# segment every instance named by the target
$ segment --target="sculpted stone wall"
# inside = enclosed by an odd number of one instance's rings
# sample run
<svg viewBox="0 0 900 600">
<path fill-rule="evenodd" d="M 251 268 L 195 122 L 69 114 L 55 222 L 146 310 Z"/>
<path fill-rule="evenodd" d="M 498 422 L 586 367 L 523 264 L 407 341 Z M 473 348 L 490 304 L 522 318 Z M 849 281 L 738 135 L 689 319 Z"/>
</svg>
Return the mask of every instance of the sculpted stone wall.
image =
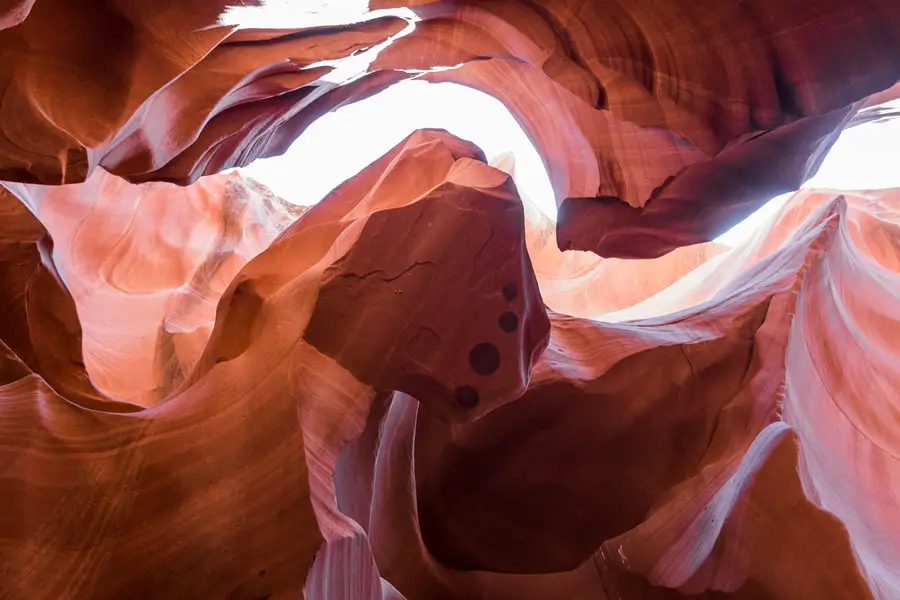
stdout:
<svg viewBox="0 0 900 600">
<path fill-rule="evenodd" d="M 792 190 L 814 172 L 843 127 L 896 115 L 874 105 L 898 95 L 900 4 L 887 0 L 532 2 L 528 0 L 372 2 L 371 9 L 411 6 L 420 20 L 358 76 L 342 82 L 321 79 L 345 59 L 398 35 L 408 22 L 390 14 L 357 24 L 302 30 L 236 30 L 216 24 L 227 3 L 207 0 L 156 4 L 38 0 L 0 5 L 0 181 L 0 597 L 5 600 L 108 599 L 536 600 L 777 599 L 900 598 L 900 422 L 900 312 L 900 191 L 799 191 L 751 240 L 731 250 L 709 240 L 777 193 Z M 557 227 L 521 200 L 505 163 L 490 167 L 480 149 L 441 130 L 419 130 L 309 209 L 294 207 L 230 168 L 282 152 L 318 115 L 412 77 L 469 84 L 503 99 L 528 132 L 549 168 L 561 214 Z"/>
</svg>

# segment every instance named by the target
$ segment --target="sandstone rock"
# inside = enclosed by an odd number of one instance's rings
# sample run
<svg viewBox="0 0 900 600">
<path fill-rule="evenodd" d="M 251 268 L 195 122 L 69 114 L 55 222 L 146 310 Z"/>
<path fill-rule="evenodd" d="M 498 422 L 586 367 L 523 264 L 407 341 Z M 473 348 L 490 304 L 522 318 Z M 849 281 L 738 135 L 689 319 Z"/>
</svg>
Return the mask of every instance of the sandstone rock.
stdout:
<svg viewBox="0 0 900 600">
<path fill-rule="evenodd" d="M 898 485 L 900 191 L 799 191 L 746 244 L 730 249 L 709 241 L 777 192 L 792 190 L 815 170 L 843 127 L 897 116 L 878 104 L 898 97 L 900 5 L 886 0 L 804 0 L 579 2 L 374 0 L 371 8 L 412 7 L 420 20 L 355 78 L 335 79 L 333 67 L 400 34 L 408 21 L 389 15 L 352 25 L 292 30 L 237 30 L 217 25 L 225 0 L 152 4 L 39 0 L 0 6 L 0 310 L 0 599 L 220 599 L 422 600 L 891 599 L 900 596 Z M 288 205 L 256 182 L 223 170 L 282 152 L 319 115 L 412 77 L 471 85 L 501 98 L 525 127 L 549 168 L 561 213 L 557 227 L 519 199 L 508 156 L 489 166 L 479 148 L 442 130 L 419 130 L 308 210 Z"/>
</svg>

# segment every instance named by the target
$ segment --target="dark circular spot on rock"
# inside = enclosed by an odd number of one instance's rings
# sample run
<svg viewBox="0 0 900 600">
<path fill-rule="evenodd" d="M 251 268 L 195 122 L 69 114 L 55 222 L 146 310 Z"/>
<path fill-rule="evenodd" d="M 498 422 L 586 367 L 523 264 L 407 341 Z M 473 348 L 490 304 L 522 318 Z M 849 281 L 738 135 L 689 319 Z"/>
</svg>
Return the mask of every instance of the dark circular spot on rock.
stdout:
<svg viewBox="0 0 900 600">
<path fill-rule="evenodd" d="M 496 346 L 490 343 L 479 343 L 470 350 L 469 361 L 471 369 L 477 374 L 486 376 L 495 372 L 500 367 L 500 355 Z"/>
<path fill-rule="evenodd" d="M 518 294 L 518 288 L 516 282 L 510 282 L 502 285 L 502 294 L 505 300 L 510 301 L 514 300 Z"/>
<path fill-rule="evenodd" d="M 517 315 L 511 312 L 507 311 L 500 316 L 498 323 L 500 327 L 504 332 L 511 333 L 517 329 L 518 325 L 518 319 Z"/>
<path fill-rule="evenodd" d="M 465 385 L 457 388 L 455 392 L 456 400 L 461 407 L 469 409 L 474 408 L 479 403 L 479 395 L 476 389 L 470 385 Z"/>
<path fill-rule="evenodd" d="M 258 571 L 258 577 L 263 578 L 265 577 L 267 573 L 266 569 L 263 569 Z"/>
</svg>

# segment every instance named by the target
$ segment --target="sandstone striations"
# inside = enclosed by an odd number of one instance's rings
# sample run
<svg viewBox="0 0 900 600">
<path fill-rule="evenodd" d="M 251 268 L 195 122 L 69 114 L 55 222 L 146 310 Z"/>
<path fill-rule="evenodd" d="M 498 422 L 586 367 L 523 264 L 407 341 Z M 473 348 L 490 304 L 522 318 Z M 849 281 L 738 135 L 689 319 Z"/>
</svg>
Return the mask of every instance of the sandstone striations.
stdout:
<svg viewBox="0 0 900 600">
<path fill-rule="evenodd" d="M 226 0 L 148 4 L 35 0 L 0 7 L 0 409 L 0 599 L 465 600 L 900 599 L 900 408 L 900 190 L 800 190 L 747 241 L 733 249 L 710 240 L 777 193 L 794 190 L 815 171 L 843 128 L 897 115 L 877 104 L 898 97 L 900 4 L 887 0 L 687 1 L 373 0 L 371 9 L 411 7 L 418 21 L 388 12 L 356 24 L 289 30 L 246 30 L 218 25 Z M 438 129 L 419 130 L 308 209 L 292 206 L 230 168 L 282 153 L 318 116 L 409 78 L 463 83 L 505 101 L 535 143 L 548 168 L 561 215 L 555 225 L 518 196 L 508 156 L 490 167 L 478 146 Z M 394 40 L 355 76 L 338 70 L 356 55 Z"/>
</svg>

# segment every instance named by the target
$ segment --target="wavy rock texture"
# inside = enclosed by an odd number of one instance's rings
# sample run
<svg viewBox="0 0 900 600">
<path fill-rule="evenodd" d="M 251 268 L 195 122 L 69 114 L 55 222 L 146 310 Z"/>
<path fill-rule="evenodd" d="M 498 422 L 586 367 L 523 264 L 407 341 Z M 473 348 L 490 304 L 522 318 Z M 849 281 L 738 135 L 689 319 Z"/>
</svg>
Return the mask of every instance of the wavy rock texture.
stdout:
<svg viewBox="0 0 900 600">
<path fill-rule="evenodd" d="M 794 189 L 817 169 L 824 154 L 868 97 L 900 81 L 900 6 L 892 0 L 752 2 L 637 0 L 626 5 L 568 0 L 415 1 L 375 0 L 371 8 L 412 7 L 420 19 L 413 31 L 387 47 L 363 75 L 338 83 L 322 79 L 343 58 L 391 39 L 407 26 L 403 18 L 387 16 L 350 26 L 276 31 L 213 27 L 225 0 L 194 0 L 160 9 L 113 1 L 93 10 L 75 9 L 63 0 L 40 0 L 21 25 L 0 31 L 7 74 L 0 115 L 4 136 L 0 177 L 6 180 L 47 183 L 81 182 L 98 166 L 135 182 L 165 180 L 183 184 L 259 157 L 280 154 L 317 116 L 410 77 L 461 83 L 486 91 L 504 101 L 524 126 L 546 160 L 561 209 L 558 230 L 560 248 L 590 250 L 607 257 L 651 258 L 710 238 L 751 213 L 768 197 Z M 96 30 L 110 31 L 101 52 Z"/>
<path fill-rule="evenodd" d="M 85 363 L 95 384 L 110 396 L 145 406 L 150 406 L 176 388 L 192 368 L 209 338 L 219 297 L 241 268 L 268 245 L 289 224 L 305 210 L 286 203 L 261 186 L 236 174 L 211 176 L 187 188 L 165 183 L 134 185 L 98 169 L 86 183 L 58 187 L 9 185 L 29 206 L 55 241 L 53 263 L 61 269 L 79 312 Z"/>
<path fill-rule="evenodd" d="M 0 522 L 4 570 L 2 593 L 9 598 L 292 597 L 302 588 L 309 598 L 671 598 L 697 594 L 710 598 L 891 598 L 895 593 L 891 495 L 881 479 L 896 465 L 888 452 L 895 428 L 881 416 L 899 379 L 891 369 L 893 316 L 883 311 L 900 267 L 896 238 L 897 192 L 800 193 L 747 245 L 719 254 L 633 308 L 644 318 L 613 324 L 545 311 L 538 289 L 559 284 L 533 272 L 527 249 L 547 225 L 528 218 L 507 174 L 485 165 L 480 150 L 441 131 L 416 133 L 273 237 L 296 214 L 239 174 L 216 176 L 184 189 L 165 183 L 136 186 L 100 171 L 84 184 L 56 187 L 10 185 L 60 241 L 51 249 L 43 226 L 11 195 L 4 196 L 4 302 L 17 317 L 5 326 L 2 398 L 4 497 L 12 508 Z M 134 374 L 135 396 L 126 404 L 112 399 L 117 369 Z M 862 469 L 848 447 L 861 447 L 879 466 Z M 129 305 L 135 320 L 130 335 L 119 335 Z"/>
<path fill-rule="evenodd" d="M 0 598 L 14 600 L 157 598 L 187 599 L 462 600 L 848 599 L 900 598 L 898 467 L 900 191 L 799 191 L 751 240 L 732 250 L 708 241 L 777 192 L 793 189 L 813 172 L 843 127 L 894 116 L 874 105 L 899 93 L 900 5 L 890 0 L 672 1 L 375 1 L 371 8 L 412 7 L 419 19 L 411 33 L 404 18 L 388 15 L 352 25 L 294 30 L 240 30 L 216 25 L 227 1 L 197 0 L 140 7 L 118 0 L 77 5 L 61 0 L 37 0 L 0 6 L 0 181 L 0 499 Z M 308 210 L 291 207 L 251 180 L 219 171 L 282 152 L 318 115 L 412 77 L 469 84 L 503 99 L 535 141 L 549 169 L 561 212 L 557 228 L 520 200 L 505 163 L 490 167 L 480 149 L 441 130 L 418 131 Z M 334 74 L 352 55 L 394 39 L 365 72 L 342 80 Z"/>
<path fill-rule="evenodd" d="M 331 476 L 340 447 L 363 428 L 370 403 L 383 390 L 401 390 L 423 399 L 437 414 L 454 421 L 473 419 L 521 395 L 550 329 L 525 250 L 522 206 L 508 176 L 485 165 L 476 147 L 444 136 L 418 134 L 304 215 L 236 275 L 222 295 L 211 335 L 190 376 L 153 408 L 109 405 L 85 376 L 75 305 L 59 277 L 48 270 L 54 256 L 32 239 L 43 233 L 30 214 L 13 205 L 9 210 L 19 225 L 4 237 L 33 260 L 24 264 L 14 256 L 10 267 L 24 272 L 3 284 L 11 303 L 25 304 L 24 331 L 4 332 L 6 385 L 2 388 L 4 499 L 12 509 L 0 520 L 4 573 L 2 592 L 11 597 L 255 597 L 297 594 L 307 575 L 300 565 L 309 564 L 323 542 L 338 544 L 360 528 L 336 510 Z M 171 186 L 138 189 L 134 210 L 172 210 L 183 218 L 183 201 L 217 199 L 221 210 L 233 201 L 221 179 L 179 203 L 158 203 Z M 160 250 L 161 272 L 144 284 L 170 290 L 184 265 L 167 255 L 171 247 L 157 239 L 144 246 Z M 108 192 L 116 198 L 135 189 L 104 177 L 73 189 L 70 210 L 77 213 L 81 196 Z M 100 293 L 129 297 L 127 260 L 122 260 L 122 278 L 101 277 Z M 49 347 L 34 348 L 31 363 L 17 358 L 35 337 Z M 516 328 L 506 332 L 496 322 L 505 313 L 515 315 Z M 153 348 L 178 361 L 178 343 Z M 69 311 L 53 317 L 51 300 L 66 301 Z M 407 175 L 418 159 L 428 166 L 419 179 Z M 159 317 L 149 309 L 136 315 L 156 325 Z M 131 231 L 124 240 L 134 242 L 151 232 Z M 94 328 L 97 345 L 114 335 Z M 76 247 L 57 255 L 77 261 Z M 45 196 L 31 203 L 40 206 L 54 199 Z M 103 302 L 92 304 L 102 321 Z M 79 309 L 92 307 L 89 293 Z M 259 469 L 260 460 L 278 468 Z M 178 309 L 178 297 L 164 307 Z M 460 300 L 447 308 L 446 297 Z"/>
</svg>

